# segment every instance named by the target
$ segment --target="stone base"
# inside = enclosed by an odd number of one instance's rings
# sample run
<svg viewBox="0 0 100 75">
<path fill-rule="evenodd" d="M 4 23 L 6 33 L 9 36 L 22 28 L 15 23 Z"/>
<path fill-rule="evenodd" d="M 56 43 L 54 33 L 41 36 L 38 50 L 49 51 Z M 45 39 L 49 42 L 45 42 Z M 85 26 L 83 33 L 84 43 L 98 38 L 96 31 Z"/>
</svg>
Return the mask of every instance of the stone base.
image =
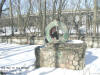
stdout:
<svg viewBox="0 0 100 75">
<path fill-rule="evenodd" d="M 61 68 L 65 68 L 75 70 L 80 70 L 84 68 L 85 64 L 85 53 L 86 47 L 87 47 L 85 43 L 74 44 L 72 43 L 56 43 L 54 44 L 50 43 L 48 44 L 46 45 L 48 46 L 41 48 L 37 48 L 35 53 L 36 55 L 36 67 L 52 67 Z"/>
</svg>

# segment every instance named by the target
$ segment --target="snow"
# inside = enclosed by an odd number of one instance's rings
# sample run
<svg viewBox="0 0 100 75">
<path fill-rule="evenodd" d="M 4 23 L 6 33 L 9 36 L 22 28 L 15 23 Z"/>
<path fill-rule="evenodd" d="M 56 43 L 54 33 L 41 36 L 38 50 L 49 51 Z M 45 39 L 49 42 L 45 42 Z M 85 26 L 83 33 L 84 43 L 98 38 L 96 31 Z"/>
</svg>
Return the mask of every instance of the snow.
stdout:
<svg viewBox="0 0 100 75">
<path fill-rule="evenodd" d="M 12 34 L 12 30 L 10 26 L 8 26 L 0 28 L 4 33 L 0 33 L 0 36 L 4 36 L 7 35 L 7 36 Z M 16 29 L 17 29 L 15 26 L 14 31 L 15 34 L 20 34 L 20 32 L 18 30 L 16 33 Z"/>
<path fill-rule="evenodd" d="M 2 30 L 3 32 L 0 32 L 0 36 L 4 36 L 7 35 L 7 36 L 12 34 L 12 31 L 11 31 L 12 30 L 11 27 L 8 26 L 0 28 L 0 30 Z M 31 33 L 31 32 L 41 32 L 40 29 L 38 29 L 37 27 L 34 26 L 35 27 L 31 26 L 30 28 L 26 28 L 26 33 Z M 17 29 L 17 27 L 14 28 L 14 34 L 20 34 L 20 32 L 19 29 Z M 7 30 L 5 31 L 5 30 Z M 17 30 L 17 31 L 16 30 Z M 5 33 L 6 32 L 6 33 Z"/>
<path fill-rule="evenodd" d="M 67 43 L 71 43 L 76 44 L 83 43 L 83 41 L 79 40 L 71 40 L 67 41 Z"/>
<path fill-rule="evenodd" d="M 2 30 L 3 32 L 0 32 L 0 36 L 4 36 L 7 35 L 8 36 L 11 35 L 11 33 L 12 31 L 11 31 L 12 30 L 11 27 L 7 26 L 6 27 L 0 28 L 0 30 Z M 41 30 L 38 28 L 34 26 L 31 26 L 32 27 L 26 28 L 26 33 L 31 33 L 31 32 L 41 32 Z M 86 34 L 86 25 L 83 25 L 79 27 L 79 31 L 81 34 Z M 75 28 L 70 28 L 70 30 L 69 30 L 71 34 L 74 34 L 78 32 L 76 30 Z M 16 31 L 17 27 L 14 28 L 14 34 L 20 34 L 20 31 L 18 30 Z M 93 32 L 93 29 L 87 30 L 88 33 L 92 33 Z M 63 32 L 60 29 L 59 32 L 60 34 L 63 34 Z M 100 26 L 99 26 L 99 30 L 98 30 L 100 34 Z M 6 29 L 6 33 L 5 33 L 5 29 Z M 4 32 L 4 33 L 3 33 Z M 40 35 L 41 36 L 41 35 Z"/>
<path fill-rule="evenodd" d="M 35 56 L 34 51 L 35 51 L 35 47 L 39 46 L 37 45 L 24 45 L 12 44 L 0 43 L 0 71 L 3 71 L 8 72 L 7 75 L 100 75 L 100 48 L 91 48 L 86 50 L 85 61 L 85 65 L 86 65 L 84 69 L 85 70 L 69 70 L 65 68 L 49 68 L 43 67 L 38 69 L 34 69 Z"/>
<path fill-rule="evenodd" d="M 84 25 L 79 28 L 79 32 L 82 34 L 86 34 L 86 26 Z"/>
</svg>

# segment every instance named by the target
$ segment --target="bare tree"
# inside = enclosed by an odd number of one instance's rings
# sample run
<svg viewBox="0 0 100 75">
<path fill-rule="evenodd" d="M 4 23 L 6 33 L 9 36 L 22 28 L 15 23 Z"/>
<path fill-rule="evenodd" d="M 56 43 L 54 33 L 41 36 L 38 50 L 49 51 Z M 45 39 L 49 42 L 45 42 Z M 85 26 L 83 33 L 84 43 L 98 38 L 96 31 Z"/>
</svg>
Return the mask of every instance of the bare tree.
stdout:
<svg viewBox="0 0 100 75">
<path fill-rule="evenodd" d="M 45 31 L 46 21 L 46 0 L 44 0 L 44 8 L 43 12 L 44 10 L 43 15 L 43 29 L 42 27 L 43 31 L 43 35 Z"/>
<path fill-rule="evenodd" d="M 0 4 L 0 18 L 1 16 L 3 6 L 6 1 L 7 0 L 2 0 Z"/>
<path fill-rule="evenodd" d="M 42 1 L 40 0 L 36 0 L 38 1 L 38 5 L 39 15 L 39 25 L 41 29 L 40 28 L 41 32 L 43 30 L 42 27 L 43 22 L 41 21 L 43 21 L 42 8 L 42 3 L 41 5 Z M 43 34 L 42 32 L 41 34 Z"/>
<path fill-rule="evenodd" d="M 21 2 L 20 4 L 21 0 L 17 0 L 17 9 L 18 21 L 18 27 L 21 35 L 22 34 L 24 33 L 24 20 L 22 16 L 20 8 L 21 4 Z"/>
<path fill-rule="evenodd" d="M 96 34 L 96 29 L 97 23 L 96 25 L 97 21 L 97 0 L 94 0 L 94 28 L 93 26 L 94 30 L 94 37 Z"/>
<path fill-rule="evenodd" d="M 30 20 L 30 15 L 32 12 L 32 0 L 29 0 L 29 4 L 28 13 L 27 11 L 26 19 L 24 23 L 24 35 L 26 32 L 26 27 L 27 29 L 30 24 L 29 22 Z M 30 32 L 31 32 L 31 31 L 30 30 Z"/>
<path fill-rule="evenodd" d="M 62 9 L 62 0 L 60 0 L 59 4 L 58 13 L 58 20 L 60 20 Z"/>
<path fill-rule="evenodd" d="M 53 16 L 52 20 L 54 20 L 55 19 L 56 7 L 57 0 L 53 0 Z"/>
<path fill-rule="evenodd" d="M 12 2 L 13 1 L 9 0 L 9 2 L 10 14 L 11 26 L 12 36 L 14 36 L 14 28 L 13 17 L 12 6 Z"/>
</svg>

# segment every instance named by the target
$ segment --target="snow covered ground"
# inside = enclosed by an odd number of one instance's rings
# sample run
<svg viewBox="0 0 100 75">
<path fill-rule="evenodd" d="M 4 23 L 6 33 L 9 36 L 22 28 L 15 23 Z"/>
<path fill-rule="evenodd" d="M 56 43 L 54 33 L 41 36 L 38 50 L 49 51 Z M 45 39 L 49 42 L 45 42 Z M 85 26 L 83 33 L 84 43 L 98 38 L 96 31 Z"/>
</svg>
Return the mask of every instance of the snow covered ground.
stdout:
<svg viewBox="0 0 100 75">
<path fill-rule="evenodd" d="M 4 36 L 7 35 L 8 36 L 12 34 L 12 31 L 11 27 L 7 26 L 7 27 L 0 28 L 0 32 L 1 30 L 0 35 L 0 36 Z M 40 32 L 40 29 L 39 29 L 34 26 L 35 27 L 31 26 L 30 28 L 26 28 L 26 33 L 36 32 Z M 20 34 L 19 28 L 18 30 L 16 26 L 14 29 L 14 34 Z"/>
<path fill-rule="evenodd" d="M 7 26 L 6 27 L 0 28 L 0 31 L 2 31 L 2 32 L 0 32 L 0 36 L 5 36 L 5 35 L 8 35 L 8 36 L 11 35 L 12 31 L 11 27 Z M 93 29 L 90 30 L 88 29 L 88 30 L 86 30 L 86 25 L 83 25 L 83 26 L 79 27 L 79 30 L 81 34 L 86 34 L 86 31 L 89 33 L 93 33 Z M 38 28 L 34 26 L 31 26 L 30 28 L 26 28 L 26 33 L 31 33 L 31 32 L 41 32 L 41 30 Z M 70 32 L 70 34 L 76 34 L 77 32 L 75 28 L 70 28 L 69 32 Z M 17 29 L 17 27 L 14 28 L 14 34 L 20 34 L 20 32 L 19 29 Z M 99 26 L 99 33 L 100 33 L 100 26 Z M 63 33 L 60 31 L 60 33 Z M 5 33 L 5 32 L 7 32 Z M 6 30 L 6 31 L 5 31 Z M 16 30 L 17 30 L 17 31 Z M 41 35 L 40 36 L 41 36 Z"/>
<path fill-rule="evenodd" d="M 86 59 L 85 63 L 86 65 L 84 69 L 85 70 L 76 70 L 78 71 L 73 70 L 69 70 L 64 68 L 65 69 L 59 68 L 47 68 L 45 67 L 37 69 L 34 69 L 35 56 L 34 51 L 35 47 L 39 46 L 37 45 L 24 45 L 10 44 L 0 43 L 0 71 L 4 71 L 8 72 L 7 75 L 100 75 L 100 48 L 95 48 L 87 49 L 85 57 Z"/>
</svg>

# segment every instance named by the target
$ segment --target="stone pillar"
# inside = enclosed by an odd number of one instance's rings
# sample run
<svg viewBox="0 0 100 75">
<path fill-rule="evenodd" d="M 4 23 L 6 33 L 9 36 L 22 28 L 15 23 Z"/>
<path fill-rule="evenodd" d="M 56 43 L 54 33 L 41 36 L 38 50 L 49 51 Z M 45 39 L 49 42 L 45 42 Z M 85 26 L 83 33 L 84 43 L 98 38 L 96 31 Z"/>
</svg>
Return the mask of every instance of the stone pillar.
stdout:
<svg viewBox="0 0 100 75">
<path fill-rule="evenodd" d="M 36 63 L 39 63 L 35 66 L 38 67 L 36 66 L 41 67 L 52 67 L 61 68 L 65 68 L 75 70 L 80 70 L 84 68 L 85 64 L 85 52 L 87 45 L 86 47 L 86 43 L 81 43 L 77 44 L 73 43 L 48 43 L 50 44 L 46 44 L 48 45 L 44 47 L 37 50 L 36 51 L 36 61 L 37 59 Z"/>
</svg>

